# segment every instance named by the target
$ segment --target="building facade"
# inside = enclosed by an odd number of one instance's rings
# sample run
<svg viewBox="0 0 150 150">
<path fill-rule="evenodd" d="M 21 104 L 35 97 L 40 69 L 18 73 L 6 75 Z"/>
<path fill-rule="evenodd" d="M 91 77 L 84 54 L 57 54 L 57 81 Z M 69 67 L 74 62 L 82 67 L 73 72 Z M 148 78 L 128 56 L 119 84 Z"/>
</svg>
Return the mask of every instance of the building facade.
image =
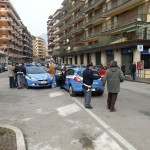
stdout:
<svg viewBox="0 0 150 150">
<path fill-rule="evenodd" d="M 47 22 L 47 29 L 48 43 L 48 55 L 51 56 L 52 56 L 55 44 L 54 43 L 54 38 L 55 38 L 54 34 L 55 28 L 53 24 L 54 23 L 53 16 L 49 16 L 48 20 L 49 19 Z"/>
<path fill-rule="evenodd" d="M 8 62 L 8 60 L 18 62 L 20 62 L 28 60 L 32 61 L 33 51 L 32 44 L 31 35 L 21 21 L 20 17 L 19 16 L 12 5 L 9 0 L 0 0 L 0 61 L 1 61 L 0 63 L 3 64 Z"/>
<path fill-rule="evenodd" d="M 150 69 L 150 14 L 150 2 L 147 0 L 83 0 L 64 0 L 62 4 L 64 6 L 61 10 L 62 14 L 61 18 L 59 22 L 59 40 L 60 50 L 54 51 L 53 55 L 57 61 L 61 61 L 61 63 L 78 64 L 86 64 L 91 61 L 96 65 L 108 66 L 111 60 L 116 60 L 120 68 L 123 62 L 126 64 L 126 74 L 130 74 L 131 70 L 130 71 L 132 62 L 137 62 L 143 60 L 145 69 Z M 138 44 L 143 46 L 143 50 L 141 51 L 137 49 Z"/>
<path fill-rule="evenodd" d="M 44 59 L 45 59 L 46 55 L 46 49 L 47 51 L 46 46 L 46 41 L 40 37 L 35 37 L 34 42 L 33 40 L 33 44 L 34 50 L 33 49 L 34 53 L 33 51 L 35 61 L 37 61 L 41 59 L 41 60 Z"/>
</svg>

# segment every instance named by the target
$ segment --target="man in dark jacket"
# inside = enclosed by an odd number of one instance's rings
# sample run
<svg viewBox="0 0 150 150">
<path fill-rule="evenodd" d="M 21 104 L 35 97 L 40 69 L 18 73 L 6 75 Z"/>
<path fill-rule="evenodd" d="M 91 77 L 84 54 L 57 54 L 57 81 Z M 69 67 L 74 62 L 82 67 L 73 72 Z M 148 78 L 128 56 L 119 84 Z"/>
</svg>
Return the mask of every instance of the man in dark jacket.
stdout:
<svg viewBox="0 0 150 150">
<path fill-rule="evenodd" d="M 133 78 L 133 80 L 135 80 L 136 72 L 136 63 L 134 62 L 131 66 L 131 75 Z"/>
<path fill-rule="evenodd" d="M 118 92 L 120 92 L 120 82 L 123 82 L 124 80 L 124 76 L 122 72 L 117 65 L 117 62 L 116 61 L 112 61 L 110 65 L 110 67 L 107 71 L 104 78 L 103 85 L 104 87 L 107 80 L 107 87 L 108 93 L 107 106 L 109 110 L 110 108 L 110 112 L 116 112 L 117 110 L 115 108 L 115 103 L 117 99 Z"/>
<path fill-rule="evenodd" d="M 26 70 L 24 66 L 24 63 L 20 63 L 22 64 L 20 65 L 16 68 L 17 76 L 18 85 L 18 89 L 22 89 L 24 86 L 24 79 L 25 81 L 24 77 L 26 74 Z"/>
<path fill-rule="evenodd" d="M 84 104 L 85 108 L 91 109 L 93 108 L 90 104 L 91 100 L 92 88 L 93 80 L 96 80 L 100 78 L 100 76 L 94 76 L 92 72 L 93 66 L 92 62 L 87 65 L 87 69 L 85 71 L 84 69 L 83 76 L 83 87 L 82 85 L 84 92 Z"/>
</svg>

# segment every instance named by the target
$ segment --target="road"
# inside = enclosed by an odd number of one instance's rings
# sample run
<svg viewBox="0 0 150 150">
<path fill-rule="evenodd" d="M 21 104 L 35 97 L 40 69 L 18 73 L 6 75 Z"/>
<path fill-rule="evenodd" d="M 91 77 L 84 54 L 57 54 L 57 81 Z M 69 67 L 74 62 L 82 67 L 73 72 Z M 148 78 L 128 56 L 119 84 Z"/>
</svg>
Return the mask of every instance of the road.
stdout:
<svg viewBox="0 0 150 150">
<path fill-rule="evenodd" d="M 148 150 L 150 146 L 149 140 L 150 136 L 149 132 L 150 128 L 150 84 L 131 82 L 126 81 L 121 84 L 121 91 L 119 94 L 116 104 L 117 112 L 110 113 L 106 107 L 107 92 L 106 88 L 103 96 L 92 96 L 92 103 L 93 109 L 91 110 L 84 109 L 83 104 L 83 96 L 81 95 L 71 98 L 66 90 L 57 88 L 23 89 L 9 89 L 8 84 L 7 72 L 0 74 L 0 124 L 5 124 L 15 126 L 21 129 L 25 137 L 27 150 L 137 150 Z"/>
</svg>

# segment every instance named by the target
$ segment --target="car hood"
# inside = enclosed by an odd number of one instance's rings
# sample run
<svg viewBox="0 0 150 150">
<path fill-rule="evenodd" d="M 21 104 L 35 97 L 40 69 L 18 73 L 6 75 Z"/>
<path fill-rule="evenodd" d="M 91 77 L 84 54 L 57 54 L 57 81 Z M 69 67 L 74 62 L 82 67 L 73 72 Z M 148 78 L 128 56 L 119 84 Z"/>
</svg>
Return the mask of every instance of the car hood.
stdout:
<svg viewBox="0 0 150 150">
<path fill-rule="evenodd" d="M 50 74 L 48 73 L 44 73 L 46 74 L 27 74 L 28 77 L 33 78 L 37 80 L 42 80 L 49 79 L 50 78 Z"/>
</svg>

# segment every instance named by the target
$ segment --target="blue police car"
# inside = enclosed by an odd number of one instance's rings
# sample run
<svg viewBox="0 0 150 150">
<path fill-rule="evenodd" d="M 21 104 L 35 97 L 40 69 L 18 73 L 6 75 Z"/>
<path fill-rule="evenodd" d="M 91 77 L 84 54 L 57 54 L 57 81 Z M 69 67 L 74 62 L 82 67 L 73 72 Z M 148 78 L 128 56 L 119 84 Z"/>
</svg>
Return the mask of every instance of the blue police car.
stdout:
<svg viewBox="0 0 150 150">
<path fill-rule="evenodd" d="M 27 65 L 26 68 L 26 74 L 25 78 L 26 82 L 26 88 L 35 87 L 50 87 L 52 86 L 53 78 L 44 68 L 39 65 Z"/>
<path fill-rule="evenodd" d="M 74 68 L 69 68 L 68 70 L 64 72 L 59 68 L 56 69 L 55 72 L 53 80 L 53 86 L 55 87 L 59 87 L 64 88 L 68 90 L 69 90 L 69 92 L 70 96 L 74 96 L 79 92 L 83 92 L 83 87 L 82 89 L 83 81 L 83 71 L 86 69 L 82 67 L 80 68 L 81 67 L 77 68 L 72 67 Z M 97 95 L 103 95 L 104 89 L 102 86 L 102 82 L 101 79 L 97 79 L 99 80 L 94 80 L 92 87 L 92 91 L 97 93 Z M 92 71 L 95 76 L 99 76 L 99 75 L 97 71 L 98 70 L 92 70 Z"/>
</svg>

